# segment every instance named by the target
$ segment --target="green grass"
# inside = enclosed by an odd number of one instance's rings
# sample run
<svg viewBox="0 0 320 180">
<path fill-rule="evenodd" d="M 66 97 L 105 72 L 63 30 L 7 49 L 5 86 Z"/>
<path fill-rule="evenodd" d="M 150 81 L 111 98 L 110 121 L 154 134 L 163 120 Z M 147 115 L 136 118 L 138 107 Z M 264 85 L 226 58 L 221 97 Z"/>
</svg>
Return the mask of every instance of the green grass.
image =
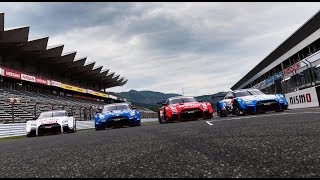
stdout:
<svg viewBox="0 0 320 180">
<path fill-rule="evenodd" d="M 96 129 L 94 128 L 89 128 L 85 129 L 77 129 L 77 131 L 89 130 Z"/>
<path fill-rule="evenodd" d="M 13 136 L 0 138 L 0 140 L 8 140 L 12 139 L 23 138 L 27 136 L 23 135 L 20 135 L 22 136 Z"/>
<path fill-rule="evenodd" d="M 154 121 L 150 122 L 142 122 L 142 124 L 147 124 L 158 123 L 158 121 Z"/>
<path fill-rule="evenodd" d="M 20 136 L 13 136 L 0 138 L 0 140 L 6 140 L 15 139 L 22 138 L 26 137 L 26 135 L 22 135 Z M 156 123 L 159 121 L 155 121 L 151 122 L 142 122 L 142 124 L 149 124 Z M 94 129 L 96 128 L 89 128 L 87 129 L 80 129 L 76 131 L 90 130 Z"/>
</svg>

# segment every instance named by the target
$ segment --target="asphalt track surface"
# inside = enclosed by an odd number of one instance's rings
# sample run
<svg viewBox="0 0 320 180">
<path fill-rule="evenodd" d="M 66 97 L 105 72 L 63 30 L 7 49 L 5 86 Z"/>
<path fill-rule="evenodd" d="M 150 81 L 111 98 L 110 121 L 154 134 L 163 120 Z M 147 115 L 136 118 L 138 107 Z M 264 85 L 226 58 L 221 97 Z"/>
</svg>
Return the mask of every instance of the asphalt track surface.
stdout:
<svg viewBox="0 0 320 180">
<path fill-rule="evenodd" d="M 145 124 L 139 127 L 118 128 L 98 131 L 92 130 L 77 131 L 76 133 L 4 140 L 0 140 L 0 158 L 1 166 L 0 177 L 130 177 L 320 177 L 320 108 L 291 110 L 282 113 L 269 113 L 237 117 L 215 118 L 208 121 L 204 120 L 165 124 L 153 123 Z"/>
</svg>

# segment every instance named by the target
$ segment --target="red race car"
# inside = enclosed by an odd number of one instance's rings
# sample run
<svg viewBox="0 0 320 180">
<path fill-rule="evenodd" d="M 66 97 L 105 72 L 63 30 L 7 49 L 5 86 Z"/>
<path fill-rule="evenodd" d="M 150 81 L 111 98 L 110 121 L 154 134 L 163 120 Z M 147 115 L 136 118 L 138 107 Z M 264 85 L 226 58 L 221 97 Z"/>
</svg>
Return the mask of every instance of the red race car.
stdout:
<svg viewBox="0 0 320 180">
<path fill-rule="evenodd" d="M 191 97 L 181 96 L 175 96 L 177 97 L 172 97 L 167 99 L 164 103 L 161 104 L 163 105 L 158 111 L 158 115 L 159 123 L 164 124 L 162 123 L 177 121 L 192 120 L 201 118 L 205 119 L 209 118 L 208 119 L 212 118 L 214 110 L 213 109 L 211 103 L 207 102 L 198 102 L 195 98 Z"/>
</svg>

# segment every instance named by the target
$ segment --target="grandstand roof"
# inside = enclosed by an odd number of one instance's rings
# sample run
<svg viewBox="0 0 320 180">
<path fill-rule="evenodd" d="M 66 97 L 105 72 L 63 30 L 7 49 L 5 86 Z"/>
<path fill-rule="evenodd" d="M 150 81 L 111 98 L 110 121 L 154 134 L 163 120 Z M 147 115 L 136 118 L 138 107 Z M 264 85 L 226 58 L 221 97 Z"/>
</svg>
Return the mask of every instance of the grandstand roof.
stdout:
<svg viewBox="0 0 320 180">
<path fill-rule="evenodd" d="M 37 39 L 32 40 L 28 40 L 29 34 L 29 26 L 25 26 L 10 28 L 4 28 L 4 13 L 0 12 L 0 50 L 1 54 L 13 55 L 25 62 L 30 63 L 47 65 L 54 70 L 61 72 L 67 72 L 72 74 L 72 76 L 76 76 L 80 77 L 85 81 L 92 81 L 100 84 L 103 89 L 111 87 L 120 86 L 124 85 L 126 82 L 121 81 L 124 79 L 119 79 L 120 75 L 113 77 L 115 73 L 109 73 L 109 69 L 103 71 L 103 66 L 99 65 L 95 68 L 96 63 L 95 61 L 87 62 L 87 57 L 84 57 L 75 59 L 76 51 L 64 53 L 63 52 L 64 45 L 62 44 L 51 47 L 47 47 L 49 37 L 45 37 Z"/>
<path fill-rule="evenodd" d="M 293 33 L 273 51 L 257 65 L 233 86 L 230 88 L 233 90 L 238 88 L 256 74 L 262 70 L 273 62 L 277 59 L 295 46 L 300 42 L 306 38 L 320 28 L 320 10 L 306 22 L 297 30 Z"/>
</svg>

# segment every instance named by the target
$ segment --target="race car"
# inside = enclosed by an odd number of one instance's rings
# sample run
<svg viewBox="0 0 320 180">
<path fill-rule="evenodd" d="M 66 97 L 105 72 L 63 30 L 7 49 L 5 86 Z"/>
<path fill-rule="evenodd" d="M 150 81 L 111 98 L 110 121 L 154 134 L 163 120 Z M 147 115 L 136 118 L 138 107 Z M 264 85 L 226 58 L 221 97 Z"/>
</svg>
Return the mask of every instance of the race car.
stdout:
<svg viewBox="0 0 320 180">
<path fill-rule="evenodd" d="M 52 110 L 54 111 L 50 111 L 42 112 L 38 118 L 39 119 L 27 121 L 26 126 L 27 135 L 28 137 L 41 135 L 46 134 L 50 134 L 55 133 L 53 134 L 61 133 L 72 132 L 70 133 L 76 132 L 76 122 L 73 116 L 68 114 L 69 113 L 65 110 Z"/>
<path fill-rule="evenodd" d="M 167 99 L 164 103 L 160 103 L 163 105 L 158 111 L 158 115 L 159 123 L 161 124 L 169 122 L 178 121 L 191 120 L 203 118 L 204 119 L 208 119 L 212 118 L 213 114 L 213 109 L 211 103 L 207 102 L 198 102 L 194 97 L 180 96 L 175 96 L 177 97 L 172 97 Z"/>
<path fill-rule="evenodd" d="M 123 126 L 140 126 L 141 124 L 141 116 L 139 111 L 133 106 L 127 103 L 112 103 L 114 104 L 105 105 L 102 110 L 102 112 L 98 113 L 94 116 L 95 130 L 99 130 L 107 128 Z"/>
<path fill-rule="evenodd" d="M 278 111 L 282 112 L 288 108 L 288 104 L 284 95 L 282 94 L 266 94 L 257 89 L 239 89 L 241 90 L 230 91 L 222 100 L 217 103 L 217 115 L 221 117 L 225 117 L 229 115 L 229 114 L 240 115 L 259 113 L 262 113 L 268 111 Z"/>
</svg>

